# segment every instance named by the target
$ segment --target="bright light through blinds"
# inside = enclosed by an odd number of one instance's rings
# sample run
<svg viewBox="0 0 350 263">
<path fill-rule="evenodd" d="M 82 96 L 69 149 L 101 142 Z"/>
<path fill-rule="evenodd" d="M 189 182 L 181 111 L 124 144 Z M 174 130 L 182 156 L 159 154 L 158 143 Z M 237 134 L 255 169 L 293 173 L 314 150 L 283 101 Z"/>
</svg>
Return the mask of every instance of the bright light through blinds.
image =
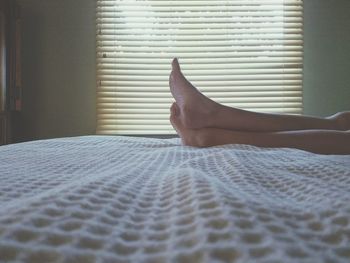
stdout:
<svg viewBox="0 0 350 263">
<path fill-rule="evenodd" d="M 302 0 L 233 0 L 227 1 L 215 0 L 185 0 L 179 1 L 157 0 L 97 0 L 97 111 L 98 117 L 97 134 L 165 134 L 174 133 L 169 121 L 169 108 L 173 100 L 169 90 L 168 81 L 172 57 L 178 57 L 186 77 L 206 95 L 218 102 L 227 105 L 257 111 L 299 114 L 302 110 L 302 62 L 303 54 L 302 9 Z"/>
</svg>

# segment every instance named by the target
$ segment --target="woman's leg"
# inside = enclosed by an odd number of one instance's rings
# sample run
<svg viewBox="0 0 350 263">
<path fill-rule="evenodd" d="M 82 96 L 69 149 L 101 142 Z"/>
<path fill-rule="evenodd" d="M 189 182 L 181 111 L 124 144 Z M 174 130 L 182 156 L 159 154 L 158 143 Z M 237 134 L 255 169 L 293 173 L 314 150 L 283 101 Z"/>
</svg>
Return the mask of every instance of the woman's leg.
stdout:
<svg viewBox="0 0 350 263">
<path fill-rule="evenodd" d="M 207 147 L 228 144 L 247 144 L 262 147 L 269 147 L 273 148 L 278 147 L 294 148 L 308 151 L 320 154 L 350 154 L 350 131 L 318 130 L 283 131 L 277 132 L 240 132 L 229 130 L 213 128 L 191 129 L 186 128 L 182 123 L 176 104 L 171 107 L 171 114 L 170 121 L 182 140 L 183 144 L 198 147 Z"/>
<path fill-rule="evenodd" d="M 180 109 L 181 114 L 180 118 L 183 124 L 187 128 L 196 129 L 209 127 L 242 131 L 268 132 L 273 131 L 307 130 L 312 129 L 339 130 L 350 130 L 350 112 L 345 112 L 337 114 L 327 118 L 321 118 L 305 116 L 272 114 L 251 112 L 235 108 L 228 107 L 217 103 L 200 93 L 182 74 L 177 59 L 174 59 L 172 63 L 172 71 L 170 75 L 169 82 L 171 92 L 176 101 Z"/>
</svg>

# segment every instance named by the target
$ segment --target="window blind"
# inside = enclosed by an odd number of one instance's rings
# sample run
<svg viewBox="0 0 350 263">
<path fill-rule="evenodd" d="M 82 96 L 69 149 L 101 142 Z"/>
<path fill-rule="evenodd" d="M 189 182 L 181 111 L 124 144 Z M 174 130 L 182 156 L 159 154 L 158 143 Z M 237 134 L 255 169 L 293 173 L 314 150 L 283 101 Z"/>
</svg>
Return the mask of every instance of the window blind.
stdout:
<svg viewBox="0 0 350 263">
<path fill-rule="evenodd" d="M 179 1 L 157 0 L 97 0 L 96 14 L 97 28 L 97 134 L 166 134 L 175 133 L 169 122 L 169 108 L 173 100 L 170 93 L 168 81 L 172 58 L 177 57 L 187 78 L 206 95 L 217 102 L 230 106 L 256 111 L 298 114 L 302 112 L 302 76 L 303 42 L 302 20 L 303 12 L 302 0 L 232 0 L 228 1 L 214 0 L 183 0 Z"/>
</svg>

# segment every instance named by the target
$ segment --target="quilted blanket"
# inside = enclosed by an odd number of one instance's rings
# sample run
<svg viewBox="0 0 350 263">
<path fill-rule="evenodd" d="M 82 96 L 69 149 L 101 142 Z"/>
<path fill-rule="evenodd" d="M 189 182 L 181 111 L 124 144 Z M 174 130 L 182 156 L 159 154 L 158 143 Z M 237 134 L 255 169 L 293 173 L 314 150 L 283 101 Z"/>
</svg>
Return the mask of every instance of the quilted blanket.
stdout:
<svg viewBox="0 0 350 263">
<path fill-rule="evenodd" d="M 345 156 L 319 155 L 293 149 L 276 149 L 260 148 L 244 145 L 229 145 L 203 149 L 181 146 L 179 139 L 159 139 L 106 136 L 88 136 L 37 141 L 10 145 L 0 147 L 0 262 L 80 262 L 84 263 L 95 262 L 186 262 L 350 262 L 350 155 Z"/>
</svg>

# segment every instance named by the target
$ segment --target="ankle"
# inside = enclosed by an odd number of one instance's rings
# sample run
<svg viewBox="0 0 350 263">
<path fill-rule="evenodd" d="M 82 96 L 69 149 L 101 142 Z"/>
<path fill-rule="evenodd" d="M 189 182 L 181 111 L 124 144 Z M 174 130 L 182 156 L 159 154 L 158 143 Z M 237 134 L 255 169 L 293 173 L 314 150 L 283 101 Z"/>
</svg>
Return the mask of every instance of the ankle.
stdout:
<svg viewBox="0 0 350 263">
<path fill-rule="evenodd" d="M 200 145 L 200 139 L 198 135 L 197 130 L 193 129 L 185 129 L 181 134 L 180 136 L 182 141 L 182 144 L 186 146 L 198 147 L 202 147 Z"/>
<path fill-rule="evenodd" d="M 204 129 L 188 129 L 184 135 L 183 133 L 181 137 L 183 145 L 188 146 L 197 147 L 204 148 L 202 147 L 207 147 L 208 142 L 208 138 L 207 134 Z"/>
<path fill-rule="evenodd" d="M 203 129 L 199 129 L 195 131 L 195 137 L 193 137 L 194 141 L 193 142 L 197 148 L 198 147 L 202 148 L 209 147 L 215 145 L 213 139 L 213 134 L 210 128 L 205 128 Z"/>
<path fill-rule="evenodd" d="M 330 118 L 335 124 L 336 129 L 338 130 L 347 131 L 345 130 L 350 130 L 350 111 L 346 111 L 344 112 L 340 112 L 336 114 L 331 116 Z"/>
</svg>

